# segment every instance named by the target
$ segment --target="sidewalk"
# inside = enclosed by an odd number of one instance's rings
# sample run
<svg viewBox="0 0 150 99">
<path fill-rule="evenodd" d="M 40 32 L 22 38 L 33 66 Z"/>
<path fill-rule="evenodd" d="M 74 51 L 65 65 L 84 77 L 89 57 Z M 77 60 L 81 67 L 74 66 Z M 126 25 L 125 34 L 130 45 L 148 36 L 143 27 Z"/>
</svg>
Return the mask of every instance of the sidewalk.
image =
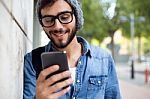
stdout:
<svg viewBox="0 0 150 99">
<path fill-rule="evenodd" d="M 135 85 L 136 84 L 128 83 L 130 82 L 120 80 L 119 83 L 120 81 L 120 87 L 122 98 L 123 99 L 150 99 L 150 90 L 147 89 L 143 87 Z"/>
<path fill-rule="evenodd" d="M 145 76 L 144 71 L 146 67 L 145 64 L 146 66 L 145 62 L 143 65 L 143 63 L 141 64 L 135 63 L 134 67 L 135 69 L 135 78 L 133 79 L 131 79 L 131 66 L 130 66 L 127 64 L 116 64 L 116 68 L 118 77 L 119 78 L 120 86 L 121 93 L 122 97 L 122 99 L 150 99 L 150 75 L 149 76 L 147 85 L 145 82 Z M 150 72 L 148 73 L 150 74 Z"/>
<path fill-rule="evenodd" d="M 150 89 L 150 72 L 149 73 L 148 77 L 148 81 L 146 85 L 145 80 L 145 72 L 144 74 L 146 67 L 147 64 L 143 63 L 139 64 L 140 63 L 135 63 L 134 68 L 135 73 L 134 74 L 134 79 L 131 79 L 131 66 L 128 66 L 130 65 L 123 63 L 125 64 L 118 64 L 117 62 L 116 66 L 117 74 L 119 79 L 132 83 L 136 85 L 145 87 L 149 89 Z M 150 71 L 150 66 L 149 66 L 148 70 L 149 68 L 149 72 Z M 148 84 L 149 86 L 147 86 Z"/>
</svg>

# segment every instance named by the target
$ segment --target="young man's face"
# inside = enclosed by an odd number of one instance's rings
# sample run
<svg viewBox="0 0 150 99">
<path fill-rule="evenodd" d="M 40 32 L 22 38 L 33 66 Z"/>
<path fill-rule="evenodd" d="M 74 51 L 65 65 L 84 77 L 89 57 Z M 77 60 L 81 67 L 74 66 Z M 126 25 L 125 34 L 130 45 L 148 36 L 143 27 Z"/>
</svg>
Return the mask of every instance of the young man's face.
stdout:
<svg viewBox="0 0 150 99">
<path fill-rule="evenodd" d="M 63 0 L 60 0 L 56 1 L 53 5 L 49 6 L 47 6 L 41 10 L 41 13 L 42 17 L 46 17 L 45 18 L 42 18 L 42 20 L 45 26 L 48 26 L 46 27 L 43 26 L 43 28 L 49 38 L 55 46 L 55 47 L 60 48 L 65 48 L 72 40 L 75 36 L 75 17 L 73 12 L 72 14 L 72 10 L 69 4 Z M 58 17 L 55 17 L 56 16 Z"/>
</svg>

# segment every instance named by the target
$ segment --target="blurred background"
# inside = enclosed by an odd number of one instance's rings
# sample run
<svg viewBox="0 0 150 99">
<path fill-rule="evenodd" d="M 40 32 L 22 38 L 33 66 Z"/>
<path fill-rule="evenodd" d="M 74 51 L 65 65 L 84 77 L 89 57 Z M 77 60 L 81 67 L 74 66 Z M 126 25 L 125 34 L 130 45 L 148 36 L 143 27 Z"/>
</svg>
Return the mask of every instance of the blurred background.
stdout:
<svg viewBox="0 0 150 99">
<path fill-rule="evenodd" d="M 85 23 L 83 29 L 77 34 L 84 37 L 92 44 L 103 48 L 111 52 L 116 64 L 116 67 L 120 85 L 120 88 L 123 99 L 150 99 L 150 37 L 150 0 L 79 0 L 81 4 L 84 14 Z M 0 0 L 0 93 L 1 99 L 22 99 L 23 89 L 23 58 L 25 54 L 29 52 L 33 49 L 44 45 L 48 43 L 48 39 L 39 24 L 36 16 L 35 7 L 37 0 Z"/>
</svg>

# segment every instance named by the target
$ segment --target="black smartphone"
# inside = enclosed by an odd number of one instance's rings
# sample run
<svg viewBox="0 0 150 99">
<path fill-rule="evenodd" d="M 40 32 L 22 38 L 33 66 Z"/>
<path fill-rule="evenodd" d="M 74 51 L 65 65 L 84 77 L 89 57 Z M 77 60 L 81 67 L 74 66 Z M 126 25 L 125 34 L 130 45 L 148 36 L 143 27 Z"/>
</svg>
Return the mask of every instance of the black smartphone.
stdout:
<svg viewBox="0 0 150 99">
<path fill-rule="evenodd" d="M 64 71 L 69 70 L 67 58 L 65 50 L 64 52 L 56 51 L 54 52 L 45 52 L 41 54 L 42 68 L 44 69 L 49 67 L 50 66 L 55 65 L 59 65 L 59 70 L 47 76 L 46 78 L 50 77 L 52 75 L 60 73 Z"/>
</svg>

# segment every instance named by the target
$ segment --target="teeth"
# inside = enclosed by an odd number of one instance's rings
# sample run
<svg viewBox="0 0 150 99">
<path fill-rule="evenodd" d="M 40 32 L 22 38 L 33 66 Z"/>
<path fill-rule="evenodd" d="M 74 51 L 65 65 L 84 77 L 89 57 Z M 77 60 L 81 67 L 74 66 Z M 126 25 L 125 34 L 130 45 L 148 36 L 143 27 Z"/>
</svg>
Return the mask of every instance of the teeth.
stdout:
<svg viewBox="0 0 150 99">
<path fill-rule="evenodd" d="M 54 35 L 58 36 L 62 36 L 64 34 L 58 34 L 60 33 Z"/>
<path fill-rule="evenodd" d="M 62 36 L 66 33 L 64 32 L 62 33 L 54 33 L 54 35 L 58 36 Z"/>
</svg>

